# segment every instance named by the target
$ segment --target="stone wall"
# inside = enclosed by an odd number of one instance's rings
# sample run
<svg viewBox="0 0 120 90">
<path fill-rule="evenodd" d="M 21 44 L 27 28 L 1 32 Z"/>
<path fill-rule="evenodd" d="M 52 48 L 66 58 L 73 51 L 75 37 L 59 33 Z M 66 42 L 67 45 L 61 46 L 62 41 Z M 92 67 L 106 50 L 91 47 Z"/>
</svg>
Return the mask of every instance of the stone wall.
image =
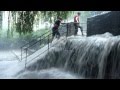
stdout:
<svg viewBox="0 0 120 90">
<path fill-rule="evenodd" d="M 98 34 L 102 34 L 106 32 L 109 32 L 116 36 L 116 35 L 120 35 L 120 11 L 111 11 L 111 12 L 104 14 L 100 15 L 90 18 L 87 19 L 87 36 L 95 35 Z"/>
</svg>

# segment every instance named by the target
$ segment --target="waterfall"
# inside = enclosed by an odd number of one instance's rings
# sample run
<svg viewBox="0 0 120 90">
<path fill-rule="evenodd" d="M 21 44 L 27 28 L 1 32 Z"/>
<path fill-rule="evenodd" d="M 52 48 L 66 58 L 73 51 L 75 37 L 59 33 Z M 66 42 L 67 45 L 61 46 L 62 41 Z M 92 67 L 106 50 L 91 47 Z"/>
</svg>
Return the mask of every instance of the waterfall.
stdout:
<svg viewBox="0 0 120 90">
<path fill-rule="evenodd" d="M 60 44 L 54 47 L 54 49 L 50 50 L 44 57 L 31 64 L 27 67 L 27 70 L 20 73 L 18 78 L 22 78 L 21 77 L 26 75 L 32 73 L 32 75 L 36 73 L 37 71 L 38 75 L 36 78 L 39 76 L 41 77 L 41 73 L 44 76 L 42 73 L 43 71 L 41 70 L 48 70 L 46 71 L 48 74 L 48 71 L 51 72 L 55 71 L 61 73 L 60 69 L 63 72 L 69 72 L 70 76 L 71 75 L 76 78 L 88 78 L 93 79 L 91 78 L 98 79 L 115 79 L 120 77 L 120 73 L 119 71 L 120 67 L 119 63 L 120 65 L 119 59 L 120 61 L 120 54 L 119 56 L 120 50 L 120 36 L 113 36 L 113 35 L 109 33 L 105 33 L 105 34 L 96 35 L 88 37 L 74 36 L 68 37 L 65 43 L 64 41 L 62 45 L 59 41 Z M 52 69 L 52 68 L 56 68 L 57 69 Z M 69 79 L 69 74 L 68 76 Z M 53 78 L 52 76 L 51 78 Z M 56 75 L 57 77 L 57 74 Z"/>
</svg>

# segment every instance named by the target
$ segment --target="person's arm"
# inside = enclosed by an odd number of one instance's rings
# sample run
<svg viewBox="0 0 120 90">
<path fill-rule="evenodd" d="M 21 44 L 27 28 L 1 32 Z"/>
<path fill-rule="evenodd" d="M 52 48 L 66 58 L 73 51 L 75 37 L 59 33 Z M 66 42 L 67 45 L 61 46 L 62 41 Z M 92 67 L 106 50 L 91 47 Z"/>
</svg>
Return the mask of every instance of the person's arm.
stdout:
<svg viewBox="0 0 120 90">
<path fill-rule="evenodd" d="M 79 17 L 77 17 L 77 21 L 79 24 Z"/>
<path fill-rule="evenodd" d="M 79 18 L 77 17 L 75 18 L 77 22 L 75 23 L 79 23 Z"/>
</svg>

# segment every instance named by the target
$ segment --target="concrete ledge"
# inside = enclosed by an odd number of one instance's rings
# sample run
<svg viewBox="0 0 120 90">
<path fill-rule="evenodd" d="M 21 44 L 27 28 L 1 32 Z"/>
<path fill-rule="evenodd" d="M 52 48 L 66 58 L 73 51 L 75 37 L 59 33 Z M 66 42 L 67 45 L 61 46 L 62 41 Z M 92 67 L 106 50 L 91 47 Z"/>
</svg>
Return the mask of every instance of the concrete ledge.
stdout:
<svg viewBox="0 0 120 90">
<path fill-rule="evenodd" d="M 87 19 L 87 36 L 95 35 L 98 34 L 102 34 L 107 32 L 111 33 L 116 36 L 116 35 L 120 35 L 120 11 L 114 11 L 104 14 L 100 15 L 90 18 Z"/>
</svg>

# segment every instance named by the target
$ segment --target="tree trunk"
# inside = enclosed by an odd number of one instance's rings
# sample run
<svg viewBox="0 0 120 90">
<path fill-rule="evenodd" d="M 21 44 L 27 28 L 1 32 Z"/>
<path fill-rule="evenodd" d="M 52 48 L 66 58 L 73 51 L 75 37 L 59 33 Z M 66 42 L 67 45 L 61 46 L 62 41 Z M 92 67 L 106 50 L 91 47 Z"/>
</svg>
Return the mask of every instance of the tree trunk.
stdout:
<svg viewBox="0 0 120 90">
<path fill-rule="evenodd" d="M 16 29 L 15 24 L 16 26 L 16 14 L 15 12 L 13 16 L 12 14 L 12 18 L 13 22 L 12 20 L 11 32 L 11 37 L 13 37 L 13 34 Z"/>
<path fill-rule="evenodd" d="M 7 37 L 8 39 L 10 36 L 10 10 L 8 13 L 8 26 Z"/>
</svg>

